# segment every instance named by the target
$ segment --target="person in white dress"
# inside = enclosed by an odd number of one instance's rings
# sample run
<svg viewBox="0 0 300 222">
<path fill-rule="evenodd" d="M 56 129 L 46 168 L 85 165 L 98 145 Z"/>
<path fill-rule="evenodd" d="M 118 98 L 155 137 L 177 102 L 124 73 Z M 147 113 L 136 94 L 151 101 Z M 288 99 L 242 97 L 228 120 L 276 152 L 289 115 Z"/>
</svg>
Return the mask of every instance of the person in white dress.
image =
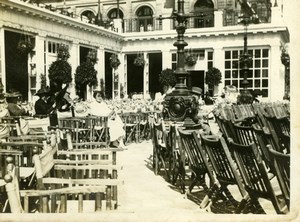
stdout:
<svg viewBox="0 0 300 222">
<path fill-rule="evenodd" d="M 122 147 L 123 145 L 123 139 L 125 135 L 124 126 L 122 119 L 112 110 L 110 109 L 103 99 L 104 96 L 101 90 L 94 90 L 93 98 L 94 96 L 94 98 L 90 104 L 90 113 L 91 115 L 100 116 L 109 116 L 108 125 L 109 129 L 110 141 L 110 146 L 113 147 Z"/>
</svg>

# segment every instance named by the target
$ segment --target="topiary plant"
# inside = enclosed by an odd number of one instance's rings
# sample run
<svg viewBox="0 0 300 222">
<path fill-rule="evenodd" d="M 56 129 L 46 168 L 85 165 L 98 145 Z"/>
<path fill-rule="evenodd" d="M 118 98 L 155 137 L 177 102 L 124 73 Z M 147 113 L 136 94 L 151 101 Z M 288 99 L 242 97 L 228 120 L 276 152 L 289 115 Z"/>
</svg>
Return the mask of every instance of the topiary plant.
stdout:
<svg viewBox="0 0 300 222">
<path fill-rule="evenodd" d="M 209 86 L 211 87 L 219 85 L 221 82 L 222 76 L 220 70 L 214 67 L 213 67 L 209 69 L 206 73 L 205 83 Z"/>
<path fill-rule="evenodd" d="M 177 82 L 176 77 L 173 70 L 168 68 L 167 68 L 163 70 L 162 70 L 160 74 L 159 75 L 159 81 L 161 85 L 170 86 L 172 87 L 175 86 L 176 82 Z"/>
<path fill-rule="evenodd" d="M 159 75 L 159 81 L 165 92 L 169 87 L 174 87 L 176 85 L 177 81 L 176 77 L 173 70 L 168 68 L 167 68 L 163 70 L 162 70 L 160 74 Z"/>
<path fill-rule="evenodd" d="M 58 87 L 58 89 L 61 88 L 62 84 L 68 84 L 72 81 L 71 70 L 72 70 L 71 66 L 67 61 L 67 60 L 70 56 L 68 46 L 61 44 L 58 48 L 57 56 L 57 60 L 53 62 L 50 66 L 48 71 L 49 73 L 49 78 L 50 82 Z"/>
</svg>

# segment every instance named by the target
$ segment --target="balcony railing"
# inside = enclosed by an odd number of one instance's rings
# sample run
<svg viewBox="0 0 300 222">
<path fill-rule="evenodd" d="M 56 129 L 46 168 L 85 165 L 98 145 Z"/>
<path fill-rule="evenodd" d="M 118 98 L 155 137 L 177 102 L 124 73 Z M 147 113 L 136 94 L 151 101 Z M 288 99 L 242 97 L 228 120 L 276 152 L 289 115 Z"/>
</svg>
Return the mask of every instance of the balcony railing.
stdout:
<svg viewBox="0 0 300 222">
<path fill-rule="evenodd" d="M 151 17 L 153 18 L 141 19 L 136 19 L 138 18 L 130 19 L 124 19 L 123 22 L 123 28 L 125 33 L 128 32 L 144 32 L 151 31 L 162 30 L 162 26 L 160 21 L 155 17 Z"/>
</svg>

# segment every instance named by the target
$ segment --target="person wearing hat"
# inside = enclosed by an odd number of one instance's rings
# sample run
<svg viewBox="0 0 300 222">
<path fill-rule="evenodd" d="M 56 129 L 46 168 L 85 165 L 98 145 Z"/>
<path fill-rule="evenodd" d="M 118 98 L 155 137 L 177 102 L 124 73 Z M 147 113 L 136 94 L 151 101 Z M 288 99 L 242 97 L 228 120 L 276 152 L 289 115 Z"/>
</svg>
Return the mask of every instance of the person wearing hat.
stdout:
<svg viewBox="0 0 300 222">
<path fill-rule="evenodd" d="M 200 125 L 202 132 L 204 135 L 208 135 L 211 134 L 211 130 L 209 125 L 203 120 L 203 114 L 199 113 L 198 114 L 198 115 L 194 121 L 198 121 L 199 126 Z M 194 97 L 195 95 L 196 100 L 198 101 L 199 105 L 203 105 L 204 103 L 201 96 L 202 94 L 202 89 L 198 87 L 192 87 L 191 92 Z"/>
<path fill-rule="evenodd" d="M 7 103 L 7 106 L 10 116 L 21 116 L 28 115 L 28 111 L 20 105 L 21 97 L 22 99 L 22 94 L 16 91 L 11 92 L 5 94 L 5 95 Z"/>
<path fill-rule="evenodd" d="M 48 87 L 42 87 L 42 88 L 38 90 L 38 92 L 34 95 L 39 96 L 39 98 L 35 103 L 35 107 L 34 105 L 35 111 L 35 115 L 48 115 L 55 109 L 56 105 L 55 103 L 49 102 L 50 90 Z"/>
<path fill-rule="evenodd" d="M 110 141 L 110 146 L 113 147 L 118 147 L 123 146 L 123 137 L 125 136 L 124 125 L 124 124 L 122 120 L 114 111 L 110 109 L 103 99 L 104 98 L 104 94 L 102 90 L 98 88 L 94 90 L 93 95 L 94 99 L 93 100 L 90 104 L 90 113 L 91 115 L 100 116 L 108 116 L 110 117 L 107 124 L 108 124 L 109 129 Z"/>
</svg>

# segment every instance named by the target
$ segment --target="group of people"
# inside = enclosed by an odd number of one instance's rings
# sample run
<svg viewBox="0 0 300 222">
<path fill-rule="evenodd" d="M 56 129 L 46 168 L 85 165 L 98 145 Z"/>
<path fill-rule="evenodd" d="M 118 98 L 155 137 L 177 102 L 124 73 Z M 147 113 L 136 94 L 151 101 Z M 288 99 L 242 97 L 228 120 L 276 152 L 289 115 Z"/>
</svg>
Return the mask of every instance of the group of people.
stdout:
<svg viewBox="0 0 300 222">
<path fill-rule="evenodd" d="M 60 90 L 56 92 L 51 91 L 50 87 L 43 87 L 37 91 L 38 92 L 34 95 L 40 98 L 35 102 L 34 107 L 34 116 L 38 118 L 49 118 L 51 127 L 58 125 L 58 112 L 70 112 L 70 117 L 75 116 L 74 111 L 74 101 L 70 97 L 70 93 L 68 90 L 68 84 Z M 123 137 L 125 136 L 124 125 L 121 118 L 119 117 L 117 113 L 113 112 L 103 100 L 104 96 L 101 90 L 95 89 L 93 96 L 93 100 L 90 104 L 90 108 L 87 114 L 97 116 L 109 116 L 108 124 L 111 144 L 109 145 L 112 147 L 118 147 L 123 146 Z M 18 92 L 15 91 L 0 95 L 0 112 L 1 116 L 28 116 L 29 114 L 28 110 L 22 104 L 22 95 Z"/>
</svg>

